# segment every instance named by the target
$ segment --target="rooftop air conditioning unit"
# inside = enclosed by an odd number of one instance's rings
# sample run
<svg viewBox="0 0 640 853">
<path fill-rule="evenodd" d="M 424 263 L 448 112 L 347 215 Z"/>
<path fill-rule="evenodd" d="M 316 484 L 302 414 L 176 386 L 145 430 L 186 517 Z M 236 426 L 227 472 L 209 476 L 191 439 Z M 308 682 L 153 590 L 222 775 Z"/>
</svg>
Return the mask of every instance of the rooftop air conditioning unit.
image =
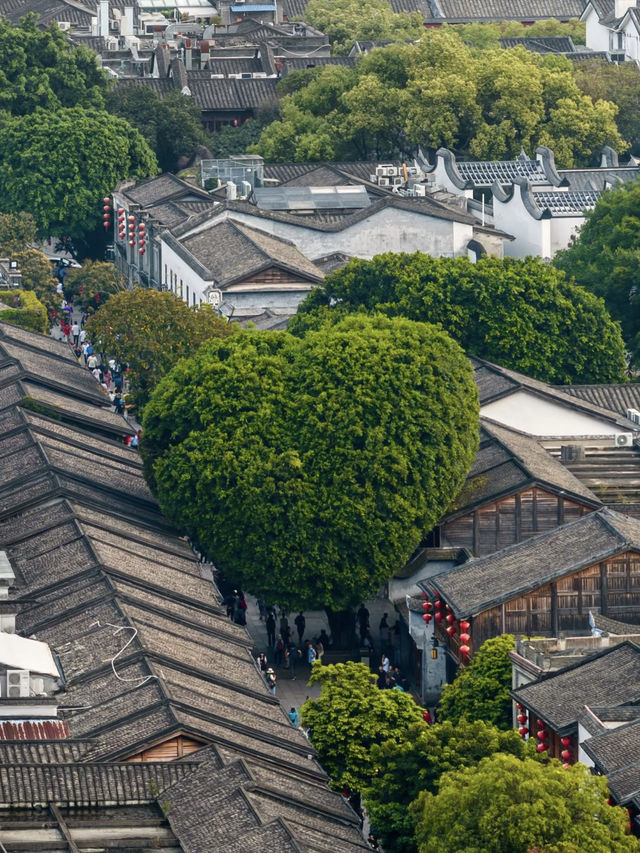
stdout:
<svg viewBox="0 0 640 853">
<path fill-rule="evenodd" d="M 419 197 L 426 197 L 427 193 L 427 188 L 426 184 L 418 183 L 413 186 L 413 195 Z"/>
<path fill-rule="evenodd" d="M 391 178 L 391 182 L 392 186 L 400 186 L 404 183 L 404 179 L 402 176 L 396 175 Z"/>
<path fill-rule="evenodd" d="M 633 446 L 633 433 L 629 432 L 625 432 L 615 436 L 615 443 L 616 447 L 629 447 Z"/>
<path fill-rule="evenodd" d="M 6 676 L 7 690 L 7 697 L 12 698 L 22 698 L 30 696 L 30 672 L 27 670 L 7 670 Z"/>
<path fill-rule="evenodd" d="M 376 175 L 381 176 L 392 177 L 398 175 L 399 169 L 391 164 L 383 164 L 376 167 Z"/>
<path fill-rule="evenodd" d="M 241 73 L 240 78 L 241 79 L 252 79 L 253 75 L 252 73 Z"/>
<path fill-rule="evenodd" d="M 390 179 L 386 177 L 379 177 L 378 180 L 378 185 L 380 186 L 387 187 L 391 185 Z"/>
<path fill-rule="evenodd" d="M 630 420 L 636 424 L 640 424 L 640 411 L 633 408 L 629 408 L 626 412 L 626 416 L 628 420 Z"/>
<path fill-rule="evenodd" d="M 62 31 L 69 31 L 71 28 L 71 23 L 66 21 L 59 21 L 57 22 L 58 28 Z"/>
</svg>

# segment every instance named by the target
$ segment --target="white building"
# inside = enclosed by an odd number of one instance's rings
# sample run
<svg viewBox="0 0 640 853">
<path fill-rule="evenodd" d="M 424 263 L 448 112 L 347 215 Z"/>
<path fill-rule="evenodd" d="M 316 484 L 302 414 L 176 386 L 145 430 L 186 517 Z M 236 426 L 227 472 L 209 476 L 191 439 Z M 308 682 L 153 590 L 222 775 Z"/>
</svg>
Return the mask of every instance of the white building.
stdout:
<svg viewBox="0 0 640 853">
<path fill-rule="evenodd" d="M 581 16 L 586 25 L 586 45 L 591 50 L 609 52 L 613 61 L 640 61 L 640 14 L 636 0 L 588 0 Z"/>
</svg>

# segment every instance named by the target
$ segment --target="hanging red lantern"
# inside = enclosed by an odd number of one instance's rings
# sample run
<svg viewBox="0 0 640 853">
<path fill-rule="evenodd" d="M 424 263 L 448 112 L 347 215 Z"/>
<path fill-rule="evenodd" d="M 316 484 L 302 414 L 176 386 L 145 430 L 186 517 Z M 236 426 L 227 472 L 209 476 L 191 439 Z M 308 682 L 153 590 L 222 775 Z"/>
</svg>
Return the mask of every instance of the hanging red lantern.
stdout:
<svg viewBox="0 0 640 853">
<path fill-rule="evenodd" d="M 445 618 L 446 618 L 446 622 L 451 625 L 455 622 L 455 618 L 453 614 L 452 613 L 448 613 Z"/>
<path fill-rule="evenodd" d="M 429 596 L 427 592 L 423 591 L 422 594 L 422 598 L 426 600 L 430 599 L 429 598 Z"/>
<path fill-rule="evenodd" d="M 133 247 L 135 246 L 135 242 L 134 240 L 130 240 L 129 243 L 130 246 Z"/>
<path fill-rule="evenodd" d="M 138 227 L 140 231 L 142 231 L 146 230 L 146 227 L 144 222 L 140 222 Z"/>
<path fill-rule="evenodd" d="M 572 755 L 571 751 L 567 749 L 566 749 L 561 752 L 561 757 L 563 760 L 568 762 L 571 759 Z"/>
<path fill-rule="evenodd" d="M 434 603 L 434 606 L 436 610 L 441 610 L 442 608 L 442 601 L 437 599 Z"/>
<path fill-rule="evenodd" d="M 541 753 L 547 751 L 547 746 L 543 743 L 539 743 L 536 748 L 537 753 Z"/>
<path fill-rule="evenodd" d="M 445 609 L 447 612 L 451 612 L 451 608 L 450 605 L 446 604 L 445 605 Z"/>
<path fill-rule="evenodd" d="M 460 639 L 462 643 L 464 643 L 468 644 L 471 638 L 469 634 L 467 633 L 461 633 L 460 635 Z"/>
<path fill-rule="evenodd" d="M 460 627 L 462 631 L 466 632 L 468 631 L 470 627 L 470 623 L 467 621 L 461 621 L 460 623 Z"/>
<path fill-rule="evenodd" d="M 129 215 L 128 217 L 128 221 L 132 223 L 135 222 L 135 216 L 133 215 Z"/>
<path fill-rule="evenodd" d="M 110 212 L 111 209 L 109 205 L 105 205 L 103 208 L 104 212 Z"/>
<path fill-rule="evenodd" d="M 103 222 L 105 230 L 109 230 L 110 226 L 110 223 L 107 221 Z"/>
<path fill-rule="evenodd" d="M 125 213 L 125 209 L 121 207 L 119 207 L 117 211 L 119 215 L 120 214 L 124 214 Z"/>
<path fill-rule="evenodd" d="M 518 729 L 519 733 L 523 738 L 527 735 L 529 731 L 528 727 L 524 726 L 522 726 Z"/>
<path fill-rule="evenodd" d="M 104 197 L 103 200 L 104 204 L 106 205 L 111 203 L 111 198 L 109 197 Z"/>
<path fill-rule="evenodd" d="M 538 740 L 543 741 L 548 739 L 548 732 L 542 729 L 538 731 L 536 736 Z"/>
<path fill-rule="evenodd" d="M 522 724 L 524 724 L 527 720 L 527 715 L 522 713 L 520 713 L 517 717 L 517 721 Z"/>
<path fill-rule="evenodd" d="M 544 728 L 545 725 L 544 721 L 538 718 L 537 720 L 536 718 L 536 723 L 539 728 Z"/>
<path fill-rule="evenodd" d="M 140 255 L 144 255 L 145 253 L 145 249 L 140 247 L 139 252 Z"/>
<path fill-rule="evenodd" d="M 571 746 L 571 738 L 569 737 L 563 737 L 562 736 L 561 741 L 562 746 L 567 747 Z"/>
<path fill-rule="evenodd" d="M 523 711 L 524 709 L 524 707 L 520 702 L 516 703 L 516 706 L 519 711 Z M 462 622 L 461 625 L 462 627 Z"/>
<path fill-rule="evenodd" d="M 435 619 L 438 624 L 439 624 L 442 622 L 443 614 L 439 611 L 435 613 Z"/>
<path fill-rule="evenodd" d="M 426 613 L 424 614 L 423 615 L 423 619 L 427 625 L 429 624 L 432 618 L 431 614 Z"/>
<path fill-rule="evenodd" d="M 110 215 L 109 213 L 105 213 L 104 215 L 103 213 L 103 218 L 105 221 L 110 220 Z"/>
<path fill-rule="evenodd" d="M 448 626 L 446 629 L 447 634 L 451 637 L 455 634 L 456 630 L 454 626 Z"/>
<path fill-rule="evenodd" d="M 467 658 L 470 653 L 470 647 L 466 645 L 461 645 L 459 648 L 460 654 Z"/>
</svg>

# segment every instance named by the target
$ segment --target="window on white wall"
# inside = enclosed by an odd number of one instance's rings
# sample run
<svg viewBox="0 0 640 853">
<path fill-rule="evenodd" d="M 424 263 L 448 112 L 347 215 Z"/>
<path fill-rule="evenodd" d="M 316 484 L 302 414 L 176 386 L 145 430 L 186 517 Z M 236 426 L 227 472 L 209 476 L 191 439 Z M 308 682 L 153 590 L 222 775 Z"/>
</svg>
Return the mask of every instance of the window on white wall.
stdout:
<svg viewBox="0 0 640 853">
<path fill-rule="evenodd" d="M 189 303 L 189 286 L 186 286 L 186 298 L 187 306 Z"/>
</svg>

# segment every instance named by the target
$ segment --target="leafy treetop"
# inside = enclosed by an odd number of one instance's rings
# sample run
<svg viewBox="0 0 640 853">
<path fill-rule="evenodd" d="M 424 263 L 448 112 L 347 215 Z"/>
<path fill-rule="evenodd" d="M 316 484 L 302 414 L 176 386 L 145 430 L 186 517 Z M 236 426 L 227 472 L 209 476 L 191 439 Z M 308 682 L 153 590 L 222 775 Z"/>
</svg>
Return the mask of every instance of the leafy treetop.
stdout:
<svg viewBox="0 0 640 853">
<path fill-rule="evenodd" d="M 45 305 L 39 301 L 35 293 L 29 290 L 12 290 L 5 292 L 0 291 L 0 304 L 7 307 L 0 307 L 0 320 L 16 325 L 29 330 L 43 334 L 47 332 L 48 324 L 47 311 Z"/>
<path fill-rule="evenodd" d="M 445 774 L 440 781 L 438 793 L 422 792 L 409 810 L 417 826 L 416 833 L 419 853 L 528 853 L 539 853 L 637 853 L 640 849 L 638 840 L 626 834 L 627 815 L 625 810 L 607 805 L 606 779 L 592 776 L 588 767 L 578 763 L 564 770 L 557 760 L 546 765 L 530 759 L 520 760 L 512 755 L 499 754 L 484 759 L 476 766 Z"/>
<path fill-rule="evenodd" d="M 217 317 L 209 306 L 203 305 L 196 310 L 171 294 L 137 287 L 133 291 L 121 290 L 106 301 L 103 297 L 100 309 L 89 319 L 86 327 L 89 335 L 102 352 L 129 366 L 130 387 L 138 406 L 143 407 L 160 379 L 169 372 L 179 359 L 191 357 L 203 343 L 214 337 L 226 337 L 234 330 L 227 322 Z"/>
<path fill-rule="evenodd" d="M 36 223 L 32 216 L 24 211 L 14 214 L 6 214 L 0 213 L 0 254 L 11 257 L 15 254 L 30 248 L 36 239 Z"/>
<path fill-rule="evenodd" d="M 22 116 L 29 114 L 40 108 L 50 112 L 77 106 L 95 109 L 102 109 L 107 85 L 106 74 L 99 68 L 95 53 L 83 47 L 71 45 L 64 34 L 55 23 L 44 31 L 38 26 L 36 15 L 30 14 L 14 25 L 5 19 L 0 20 L 0 55 L 2 59 L 0 70 L 0 111 Z"/>
<path fill-rule="evenodd" d="M 318 0 L 310 0 L 305 10 L 305 20 L 328 36 L 332 44 L 333 53 L 337 55 L 347 54 L 355 40 L 391 41 L 401 41 L 419 38 L 424 30 L 422 16 L 418 13 L 394 13 L 388 0 Z"/>
<path fill-rule="evenodd" d="M 448 721 L 431 726 L 411 725 L 400 735 L 386 741 L 373 744 L 370 749 L 370 758 L 377 770 L 371 777 L 370 785 L 363 792 L 370 820 L 386 853 L 416 853 L 417 847 L 414 837 L 415 826 L 407 809 L 421 791 L 437 792 L 440 777 L 446 772 L 477 764 L 481 759 L 499 752 L 510 753 L 520 758 L 525 756 L 525 743 L 515 730 L 502 731 L 491 725 L 480 721 L 469 722 L 462 720 L 456 725 Z"/>
<path fill-rule="evenodd" d="M 557 384 L 623 381 L 625 374 L 624 347 L 618 325 L 612 321 L 601 300 L 570 282 L 552 266 L 534 258 L 522 260 L 484 257 L 474 264 L 466 258 L 434 258 L 420 253 L 408 254 L 387 253 L 368 260 L 356 259 L 324 279 L 322 286 L 310 293 L 288 327 L 292 333 L 299 335 L 329 319 L 354 311 L 374 311 L 440 325 L 469 353 L 542 380 Z"/>
<path fill-rule="evenodd" d="M 327 607 L 337 610 L 350 608 L 402 566 L 460 489 L 477 447 L 478 401 L 470 367 L 459 347 L 443 331 L 403 319 L 353 317 L 298 339 L 286 333 L 243 333 L 205 345 L 193 359 L 180 362 L 158 386 L 145 410 L 143 453 L 147 477 L 165 513 L 210 556 L 223 573 L 254 594 L 290 608 Z"/>
<path fill-rule="evenodd" d="M 557 254 L 553 264 L 568 275 L 574 277 L 577 283 L 603 299 L 612 316 L 621 324 L 624 338 L 636 364 L 640 364 L 640 294 L 637 284 L 640 274 L 640 181 L 636 180 L 616 189 L 612 189 L 602 194 L 593 210 L 587 213 L 585 222 L 575 242 L 567 249 Z"/>
<path fill-rule="evenodd" d="M 62 298 L 56 292 L 57 283 L 54 278 L 51 264 L 46 256 L 40 251 L 30 248 L 26 248 L 12 254 L 12 258 L 17 262 L 22 276 L 22 289 L 34 291 L 39 301 L 46 307 L 49 320 L 56 321 L 60 316 Z"/>
<path fill-rule="evenodd" d="M 395 44 L 374 50 L 357 61 L 355 68 L 327 66 L 309 80 L 308 84 L 281 99 L 280 118 L 265 128 L 254 150 L 270 161 L 341 160 L 380 158 L 412 153 L 417 145 L 435 148 L 446 146 L 475 159 L 486 160 L 517 157 L 523 145 L 528 152 L 543 144 L 553 148 L 559 166 L 587 165 L 594 151 L 606 143 L 620 150 L 625 146 L 614 121 L 618 110 L 611 101 L 593 100 L 578 89 L 573 63 L 557 55 L 539 56 L 520 47 L 509 50 L 477 50 L 465 44 L 457 33 L 449 30 L 429 30 L 414 44 Z"/>
<path fill-rule="evenodd" d="M 638 69 L 635 63 L 627 62 L 616 64 L 600 60 L 589 60 L 585 62 L 575 63 L 575 76 L 576 82 L 581 91 L 595 101 L 604 100 L 614 103 L 618 107 L 617 123 L 620 134 L 629 143 L 632 154 L 640 154 L 640 87 L 638 83 Z"/>
<path fill-rule="evenodd" d="M 78 252 L 85 255 L 97 235 L 104 243 L 102 227 L 102 198 L 109 194 L 120 180 L 129 177 L 144 177 L 156 173 L 157 167 L 154 156 L 141 136 L 124 121 L 105 112 L 74 107 L 10 118 L 0 126 L 0 207 L 4 213 L 17 213 L 26 209 L 36 221 L 38 236 L 65 235 L 71 237 Z"/>
<path fill-rule="evenodd" d="M 512 725 L 510 690 L 511 686 L 512 668 L 509 653 L 514 647 L 514 637 L 506 634 L 486 641 L 473 656 L 469 665 L 459 671 L 453 683 L 444 685 L 438 711 L 439 719 L 458 723 L 465 718 L 468 722 L 480 721 L 490 723 L 502 729 L 510 729 Z"/>
<path fill-rule="evenodd" d="M 370 783 L 377 766 L 373 750 L 374 745 L 404 738 L 408 726 L 413 725 L 423 730 L 427 726 L 422 720 L 423 711 L 409 694 L 399 690 L 380 690 L 375 683 L 375 678 L 365 664 L 349 662 L 344 664 L 314 665 L 309 684 L 321 684 L 320 698 L 307 700 L 300 710 L 302 724 L 310 729 L 310 740 L 318 752 L 320 762 L 330 775 L 332 786 L 338 789 L 345 787 L 359 792 Z"/>
</svg>

